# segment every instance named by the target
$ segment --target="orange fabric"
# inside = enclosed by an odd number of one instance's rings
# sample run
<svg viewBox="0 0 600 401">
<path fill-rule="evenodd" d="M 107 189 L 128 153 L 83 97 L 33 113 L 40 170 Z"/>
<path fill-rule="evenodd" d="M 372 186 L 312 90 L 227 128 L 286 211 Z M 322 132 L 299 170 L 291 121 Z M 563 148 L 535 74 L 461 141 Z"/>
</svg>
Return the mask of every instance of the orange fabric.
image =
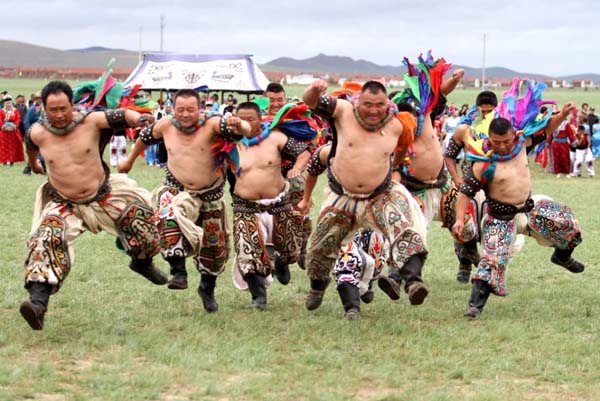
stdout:
<svg viewBox="0 0 600 401">
<path fill-rule="evenodd" d="M 417 127 L 417 122 L 413 115 L 409 112 L 398 112 L 395 117 L 400 121 L 403 126 L 403 132 L 397 143 L 396 150 L 403 149 L 407 147 L 414 142 L 415 131 Z"/>
<path fill-rule="evenodd" d="M 345 81 L 340 88 L 330 93 L 330 96 L 334 97 L 338 97 L 347 95 L 352 96 L 362 88 L 362 86 L 360 83 L 354 82 Z"/>
</svg>

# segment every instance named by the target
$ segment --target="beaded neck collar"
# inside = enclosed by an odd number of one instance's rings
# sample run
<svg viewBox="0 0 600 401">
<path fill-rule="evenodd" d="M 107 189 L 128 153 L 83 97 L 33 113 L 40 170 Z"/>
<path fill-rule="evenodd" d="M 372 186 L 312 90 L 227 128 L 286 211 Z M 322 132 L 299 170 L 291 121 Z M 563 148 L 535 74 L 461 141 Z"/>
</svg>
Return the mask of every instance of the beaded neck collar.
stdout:
<svg viewBox="0 0 600 401">
<path fill-rule="evenodd" d="M 87 115 L 86 113 L 78 113 L 74 119 L 64 128 L 58 128 L 54 126 L 48 121 L 47 116 L 44 116 L 41 121 L 41 125 L 45 128 L 51 133 L 57 136 L 64 136 L 69 133 L 73 131 L 76 127 L 78 125 L 82 122 Z"/>
<path fill-rule="evenodd" d="M 171 121 L 174 126 L 180 131 L 184 133 L 189 135 L 195 132 L 201 127 L 203 126 L 206 120 L 201 118 L 192 126 L 188 127 L 182 127 L 179 121 L 177 120 L 173 117 L 171 117 Z"/>
<path fill-rule="evenodd" d="M 362 118 L 359 113 L 357 107 L 354 107 L 354 114 L 357 121 L 362 127 L 368 131 L 373 132 L 379 130 L 385 126 L 393 117 L 392 113 L 388 111 L 388 114 L 380 122 L 375 125 L 371 125 L 366 123 Z M 385 135 L 384 131 L 380 131 L 382 135 Z"/>
</svg>

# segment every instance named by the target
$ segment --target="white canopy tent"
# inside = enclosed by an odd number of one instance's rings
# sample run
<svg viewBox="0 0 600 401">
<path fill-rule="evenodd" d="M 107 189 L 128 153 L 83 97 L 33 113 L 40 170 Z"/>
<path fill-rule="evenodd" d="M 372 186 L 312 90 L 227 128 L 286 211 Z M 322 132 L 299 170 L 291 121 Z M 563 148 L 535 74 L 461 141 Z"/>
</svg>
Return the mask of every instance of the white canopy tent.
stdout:
<svg viewBox="0 0 600 401">
<path fill-rule="evenodd" d="M 126 80 L 123 86 L 132 86 L 140 84 L 142 90 L 175 90 L 187 88 L 197 90 L 224 91 L 243 93 L 262 93 L 270 82 L 250 57 L 250 55 L 195 55 L 152 53 L 146 53 L 142 60 Z"/>
</svg>

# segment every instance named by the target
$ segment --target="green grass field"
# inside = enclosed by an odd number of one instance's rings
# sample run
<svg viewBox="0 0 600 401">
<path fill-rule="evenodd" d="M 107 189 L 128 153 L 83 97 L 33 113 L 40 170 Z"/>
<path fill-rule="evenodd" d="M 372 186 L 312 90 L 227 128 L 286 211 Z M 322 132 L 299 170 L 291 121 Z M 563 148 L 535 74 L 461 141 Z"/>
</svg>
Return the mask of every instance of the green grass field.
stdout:
<svg viewBox="0 0 600 401">
<path fill-rule="evenodd" d="M 551 249 L 539 247 L 531 238 L 507 270 L 508 298 L 492 297 L 480 319 L 471 322 L 462 317 L 471 288 L 455 281 L 457 264 L 448 232 L 433 222 L 428 235 L 429 255 L 423 276 L 431 294 L 421 307 L 410 306 L 405 295 L 395 303 L 377 289 L 374 303 L 362 306 L 361 321 L 346 322 L 336 289 L 328 289 L 323 305 L 312 313 L 303 308 L 309 281 L 303 271 L 292 265 L 292 279 L 288 287 L 274 283 L 269 292 L 269 306 L 263 313 L 249 308 L 250 294 L 233 289 L 229 266 L 219 279 L 216 294 L 221 309 L 215 314 L 205 314 L 195 289 L 200 279 L 189 261 L 190 289 L 177 292 L 153 285 L 127 268 L 128 258 L 116 250 L 113 236 L 84 234 L 75 243 L 76 261 L 60 293 L 52 296 L 43 332 L 32 332 L 18 312 L 19 304 L 29 296 L 23 288 L 23 266 L 35 192 L 45 177 L 21 175 L 23 164 L 0 166 L 0 209 L 5 217 L 1 237 L 0 267 L 3 278 L 0 294 L 0 400 L 84 401 L 163 400 L 337 401 L 341 400 L 410 401 L 600 400 L 600 308 L 597 304 L 599 279 L 597 244 L 600 240 L 599 178 L 555 178 L 533 164 L 533 193 L 543 193 L 572 206 L 582 225 L 584 241 L 574 254 L 586 263 L 586 271 L 576 276 L 549 262 Z M 130 175 L 150 190 L 163 179 L 163 171 L 146 165 L 140 160 Z M 324 181 L 320 181 L 315 192 L 318 204 Z M 167 265 L 160 259 L 157 264 L 167 272 Z"/>
</svg>

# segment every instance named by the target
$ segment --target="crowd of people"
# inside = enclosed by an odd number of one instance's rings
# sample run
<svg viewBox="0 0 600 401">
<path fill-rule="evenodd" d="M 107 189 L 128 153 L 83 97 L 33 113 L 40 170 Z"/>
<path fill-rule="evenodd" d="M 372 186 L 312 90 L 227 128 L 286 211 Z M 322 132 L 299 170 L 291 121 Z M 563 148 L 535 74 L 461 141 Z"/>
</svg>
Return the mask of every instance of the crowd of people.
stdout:
<svg viewBox="0 0 600 401">
<path fill-rule="evenodd" d="M 291 281 L 290 266 L 295 264 L 306 270 L 310 287 L 304 303 L 308 311 L 319 308 L 328 287 L 334 281 L 347 320 L 359 319 L 362 303 L 373 302 L 375 284 L 392 300 L 400 299 L 403 288 L 411 305 L 423 305 L 429 293 L 423 275 L 428 253 L 427 234 L 431 221 L 440 221 L 452 237 L 458 262 L 457 281 L 473 285 L 464 317 L 479 317 L 490 295 L 506 296 L 505 270 L 527 236 L 533 237 L 542 245 L 554 248 L 550 261 L 574 273 L 581 273 L 585 266 L 571 255 L 581 240 L 581 230 L 572 209 L 542 194 L 532 194 L 527 156 L 537 147 L 553 149 L 576 107 L 571 102 L 556 110 L 541 107 L 541 88 L 532 81 L 518 80 L 499 103 L 494 92 L 481 91 L 473 107 L 448 104 L 446 98 L 462 80 L 464 72 L 458 69 L 444 79 L 451 65 L 428 57 L 407 73 L 419 79 L 419 89 L 388 94 L 384 85 L 373 80 L 361 85 L 349 83 L 330 93 L 326 82 L 319 79 L 305 89 L 302 99 L 288 99 L 281 84 L 273 83 L 266 88 L 264 110 L 254 101 L 239 103 L 231 97 L 221 106 L 215 96 L 203 100 L 195 90 L 179 89 L 157 113 L 142 113 L 125 108 L 81 112 L 75 108 L 72 88 L 61 80 L 48 83 L 31 105 L 37 121 L 19 131 L 19 113 L 4 96 L 2 139 L 12 133 L 18 139 L 22 158 L 21 132 L 25 143 L 31 172 L 48 174 L 48 179 L 37 192 L 25 270 L 25 286 L 30 295 L 20 306 L 22 316 L 34 330 L 42 330 L 50 297 L 61 289 L 73 263 L 73 242 L 83 231 L 111 233 L 130 258 L 129 268 L 153 283 L 174 290 L 188 289 L 187 259 L 191 257 L 200 277 L 198 293 L 205 312 L 216 313 L 219 308 L 214 289 L 230 258 L 234 287 L 250 292 L 252 308 L 263 310 L 268 306 L 267 290 L 276 281 L 285 286 Z M 147 164 L 164 166 L 165 180 L 150 192 L 125 175 L 144 151 Z M 110 163 L 120 172 L 116 175 L 102 159 L 106 145 L 119 149 L 115 137 L 126 136 L 129 129 L 136 141 L 129 154 L 110 151 Z M 581 118 L 575 141 L 589 151 L 595 129 L 589 114 Z M 312 195 L 319 177 L 325 172 L 328 181 L 320 205 L 315 205 Z M 170 277 L 155 266 L 152 259 L 160 253 L 169 266 Z M 224 186 L 231 188 L 232 209 L 225 204 Z M 317 222 L 310 221 L 309 212 L 312 206 L 320 207 Z M 531 99 L 521 96 L 524 85 L 536 95 Z M 574 159 L 586 164 L 587 153 Z M 516 107 L 520 101 L 536 108 Z M 2 142 L 0 154 L 9 147 Z M 16 128 L 4 129 L 8 121 Z"/>
</svg>

